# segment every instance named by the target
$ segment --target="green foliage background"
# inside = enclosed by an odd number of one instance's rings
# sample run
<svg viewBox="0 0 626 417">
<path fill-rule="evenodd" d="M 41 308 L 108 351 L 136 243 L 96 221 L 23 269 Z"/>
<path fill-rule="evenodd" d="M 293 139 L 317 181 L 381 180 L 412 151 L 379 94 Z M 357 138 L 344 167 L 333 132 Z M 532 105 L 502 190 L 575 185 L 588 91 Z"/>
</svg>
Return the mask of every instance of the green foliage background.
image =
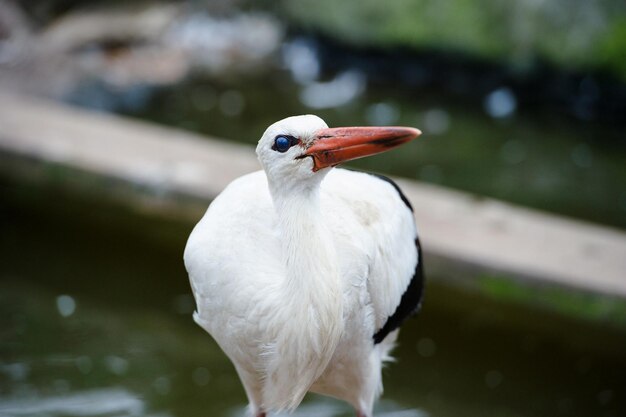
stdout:
<svg viewBox="0 0 626 417">
<path fill-rule="evenodd" d="M 347 1 L 325 0 L 285 0 L 280 5 L 287 18 L 296 24 L 354 44 L 385 47 L 402 46 L 453 51 L 496 61 L 502 61 L 522 70 L 531 67 L 539 60 L 571 70 L 608 70 L 626 81 L 626 2 L 619 0 L 442 0 L 351 0 Z"/>
</svg>

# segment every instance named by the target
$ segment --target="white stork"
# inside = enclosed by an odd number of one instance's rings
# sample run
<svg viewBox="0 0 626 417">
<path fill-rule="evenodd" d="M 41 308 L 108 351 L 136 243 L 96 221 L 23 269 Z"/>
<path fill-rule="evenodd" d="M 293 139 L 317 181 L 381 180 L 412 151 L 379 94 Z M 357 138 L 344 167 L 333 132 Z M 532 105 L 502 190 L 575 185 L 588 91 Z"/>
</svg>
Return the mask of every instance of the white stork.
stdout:
<svg viewBox="0 0 626 417">
<path fill-rule="evenodd" d="M 235 180 L 214 200 L 191 234 L 185 250 L 184 259 L 197 305 L 194 320 L 213 337 L 235 366 L 249 400 L 251 416 L 264 417 L 268 411 L 294 410 L 309 391 L 345 400 L 354 407 L 359 417 L 371 417 L 375 398 L 382 392 L 381 367 L 394 345 L 400 324 L 419 309 L 423 288 L 422 261 L 411 205 L 394 182 L 382 176 L 332 168 L 341 162 L 385 151 L 417 137 L 421 132 L 416 129 L 403 127 L 362 127 L 330 128 L 318 116 L 307 115 L 286 118 L 270 126 L 259 141 L 256 152 L 264 170 L 249 174 Z"/>
</svg>

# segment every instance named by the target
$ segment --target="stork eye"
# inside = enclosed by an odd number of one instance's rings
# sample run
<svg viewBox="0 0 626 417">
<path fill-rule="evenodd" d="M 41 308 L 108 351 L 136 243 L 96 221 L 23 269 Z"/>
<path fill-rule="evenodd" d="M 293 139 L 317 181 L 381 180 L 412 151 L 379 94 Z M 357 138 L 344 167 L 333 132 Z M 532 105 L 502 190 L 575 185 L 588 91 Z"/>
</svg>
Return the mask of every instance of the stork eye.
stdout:
<svg viewBox="0 0 626 417">
<path fill-rule="evenodd" d="M 291 136 L 284 135 L 276 136 L 274 144 L 272 148 L 274 150 L 283 153 L 287 151 L 291 147 L 299 142 L 295 137 Z"/>
</svg>

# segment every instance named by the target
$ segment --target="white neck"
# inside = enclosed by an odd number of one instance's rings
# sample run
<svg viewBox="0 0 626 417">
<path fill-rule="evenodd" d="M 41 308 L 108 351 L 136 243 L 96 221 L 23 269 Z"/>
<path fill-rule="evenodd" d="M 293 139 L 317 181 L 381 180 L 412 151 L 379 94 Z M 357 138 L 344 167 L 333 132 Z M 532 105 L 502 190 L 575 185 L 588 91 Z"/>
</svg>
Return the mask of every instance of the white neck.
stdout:
<svg viewBox="0 0 626 417">
<path fill-rule="evenodd" d="M 320 205 L 319 184 L 315 186 L 293 190 L 288 193 L 273 190 L 272 195 L 277 216 L 286 275 L 280 290 L 281 312 L 275 323 L 280 327 L 273 351 L 276 360 L 270 360 L 267 369 L 269 382 L 276 380 L 276 389 L 283 384 L 290 389 L 290 393 L 278 392 L 270 386 L 266 387 L 265 400 L 276 408 L 290 408 L 298 404 L 310 386 L 325 369 L 332 356 L 343 331 L 342 287 L 338 272 L 338 264 L 331 234 L 323 221 Z M 280 401 L 279 407 L 274 401 Z"/>
<path fill-rule="evenodd" d="M 294 296 L 300 299 L 307 296 L 317 296 L 316 291 L 338 283 L 337 268 L 337 263 L 331 235 L 324 222 L 321 214 L 319 188 L 315 188 L 303 193 L 295 193 L 287 196 L 283 195 L 274 198 L 274 203 L 277 215 L 284 261 L 287 268 L 286 284 L 285 290 L 295 292 Z"/>
</svg>

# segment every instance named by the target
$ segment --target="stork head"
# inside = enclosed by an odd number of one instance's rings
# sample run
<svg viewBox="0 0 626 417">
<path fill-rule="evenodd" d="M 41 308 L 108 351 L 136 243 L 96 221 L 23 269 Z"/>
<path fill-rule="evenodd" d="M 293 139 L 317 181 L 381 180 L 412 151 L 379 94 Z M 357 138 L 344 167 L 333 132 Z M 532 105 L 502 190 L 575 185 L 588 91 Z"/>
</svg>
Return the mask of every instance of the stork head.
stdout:
<svg viewBox="0 0 626 417">
<path fill-rule="evenodd" d="M 269 126 L 259 141 L 256 149 L 258 157 L 266 173 L 270 186 L 300 184 L 306 186 L 320 182 L 331 167 L 346 161 L 379 153 L 390 149 L 412 140 L 422 133 L 417 129 L 405 127 L 351 127 L 329 128 L 322 119 L 314 115 L 291 116 Z"/>
</svg>

